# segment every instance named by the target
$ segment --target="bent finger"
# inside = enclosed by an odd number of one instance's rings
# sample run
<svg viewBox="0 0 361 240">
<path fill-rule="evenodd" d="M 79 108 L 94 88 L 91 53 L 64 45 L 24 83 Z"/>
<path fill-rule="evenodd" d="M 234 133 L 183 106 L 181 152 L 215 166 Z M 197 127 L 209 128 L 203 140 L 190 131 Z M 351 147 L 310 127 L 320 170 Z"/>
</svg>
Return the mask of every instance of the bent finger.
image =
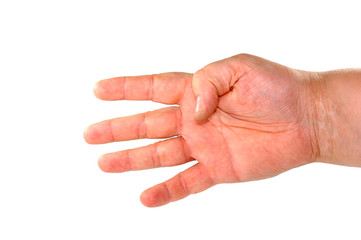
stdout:
<svg viewBox="0 0 361 240">
<path fill-rule="evenodd" d="M 246 59 L 251 58 L 251 56 L 241 54 L 209 64 L 197 72 L 193 75 L 192 86 L 194 94 L 196 98 L 195 120 L 200 122 L 205 120 L 216 110 L 218 103 L 218 98 L 231 91 L 235 83 L 244 75 L 249 71 L 250 67 L 246 63 Z"/>
<path fill-rule="evenodd" d="M 203 167 L 198 163 L 196 164 L 163 183 L 159 184 L 148 189 L 143 192 L 140 197 L 142 204 L 148 207 L 156 207 L 164 205 L 170 202 L 176 201 L 184 198 L 191 194 L 197 193 L 205 190 L 211 187 L 215 184 L 205 171 Z"/>
<path fill-rule="evenodd" d="M 181 136 L 176 138 L 168 139 L 164 141 L 159 142 L 146 146 L 134 149 L 111 153 L 106 154 L 100 157 L 98 162 L 99 166 L 103 171 L 108 172 L 122 172 L 140 170 L 162 167 L 174 166 L 186 163 L 194 159 L 189 155 L 189 150 L 183 138 Z"/>
</svg>

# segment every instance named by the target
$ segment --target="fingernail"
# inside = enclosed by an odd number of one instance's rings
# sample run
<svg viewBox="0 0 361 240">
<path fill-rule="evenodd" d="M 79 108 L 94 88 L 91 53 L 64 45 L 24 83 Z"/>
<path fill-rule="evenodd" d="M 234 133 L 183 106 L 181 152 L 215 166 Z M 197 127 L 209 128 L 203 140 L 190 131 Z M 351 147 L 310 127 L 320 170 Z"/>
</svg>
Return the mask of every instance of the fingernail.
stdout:
<svg viewBox="0 0 361 240">
<path fill-rule="evenodd" d="M 199 95 L 196 100 L 195 116 L 195 120 L 197 121 L 201 121 L 203 120 L 204 110 L 205 112 L 204 105 L 202 102 L 202 99 Z"/>
<path fill-rule="evenodd" d="M 201 112 L 202 110 L 201 106 L 202 108 L 201 103 L 201 98 L 198 96 L 196 100 L 196 105 L 195 112 L 198 113 L 196 112 Z"/>
</svg>

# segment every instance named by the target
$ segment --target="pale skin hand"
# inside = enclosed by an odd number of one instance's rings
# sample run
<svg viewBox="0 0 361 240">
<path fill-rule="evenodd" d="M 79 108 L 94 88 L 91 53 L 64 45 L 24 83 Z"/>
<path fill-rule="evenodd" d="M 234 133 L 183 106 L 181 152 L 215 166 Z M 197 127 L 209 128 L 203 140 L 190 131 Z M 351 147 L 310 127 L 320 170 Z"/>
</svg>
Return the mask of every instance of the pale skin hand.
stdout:
<svg viewBox="0 0 361 240">
<path fill-rule="evenodd" d="M 182 73 L 167 73 L 155 75 L 132 77 L 122 77 L 104 80 L 97 83 L 94 90 L 96 97 L 103 100 L 149 100 L 166 104 L 176 104 L 180 107 L 171 107 L 132 116 L 107 120 L 90 126 L 84 133 L 84 138 L 88 143 L 97 144 L 144 138 L 164 138 L 175 137 L 145 147 L 106 154 L 99 158 L 99 167 L 106 172 L 121 172 L 179 165 L 196 159 L 196 164 L 167 181 L 144 191 L 141 196 L 141 201 L 145 206 L 152 207 L 160 206 L 183 198 L 191 194 L 203 191 L 217 184 L 249 181 L 272 177 L 290 169 L 318 160 L 320 153 L 319 141 L 314 138 L 318 135 L 310 118 L 308 97 L 310 93 L 309 81 L 314 77 L 312 73 L 294 70 L 255 56 L 242 54 L 210 64 L 194 74 Z"/>
</svg>

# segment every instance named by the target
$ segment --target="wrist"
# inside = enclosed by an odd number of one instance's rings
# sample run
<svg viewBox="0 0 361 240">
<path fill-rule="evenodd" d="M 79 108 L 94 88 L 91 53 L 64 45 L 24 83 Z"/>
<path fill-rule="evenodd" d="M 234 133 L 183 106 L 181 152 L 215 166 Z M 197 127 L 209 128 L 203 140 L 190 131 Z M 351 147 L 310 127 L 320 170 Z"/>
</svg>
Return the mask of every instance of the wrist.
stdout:
<svg viewBox="0 0 361 240">
<path fill-rule="evenodd" d="M 299 115 L 300 126 L 303 131 L 309 146 L 309 162 L 322 162 L 326 159 L 331 159 L 333 154 L 333 133 L 332 129 L 334 124 L 334 119 L 330 119 L 333 115 L 327 114 L 331 112 L 330 102 L 326 98 L 327 94 L 325 93 L 326 89 L 327 81 L 322 73 L 311 72 L 295 70 L 294 72 L 295 78 L 299 84 L 299 88 L 298 95 L 299 103 L 298 107 L 300 116 Z"/>
<path fill-rule="evenodd" d="M 308 83 L 307 110 L 310 126 L 310 135 L 312 142 L 315 161 L 350 166 L 361 166 L 361 106 L 361 74 L 361 70 L 340 70 L 318 73 L 310 73 L 310 77 Z"/>
</svg>

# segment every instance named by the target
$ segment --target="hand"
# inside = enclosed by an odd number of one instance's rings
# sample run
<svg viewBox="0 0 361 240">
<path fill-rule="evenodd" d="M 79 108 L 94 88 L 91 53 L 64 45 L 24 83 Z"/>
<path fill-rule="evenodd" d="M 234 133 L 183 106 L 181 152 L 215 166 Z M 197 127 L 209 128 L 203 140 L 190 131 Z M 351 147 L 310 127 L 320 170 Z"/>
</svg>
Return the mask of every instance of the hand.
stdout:
<svg viewBox="0 0 361 240">
<path fill-rule="evenodd" d="M 89 126 L 83 136 L 88 143 L 97 144 L 144 138 L 170 138 L 145 147 L 106 154 L 99 158 L 99 167 L 106 172 L 121 172 L 177 165 L 196 160 L 196 164 L 167 181 L 142 192 L 141 199 L 143 205 L 151 207 L 160 206 L 204 190 L 216 184 L 240 182 L 269 178 L 290 169 L 312 162 L 317 156 L 317 145 L 314 140 L 306 106 L 308 73 L 291 69 L 255 56 L 242 54 L 210 64 L 193 74 L 183 73 L 169 73 L 147 76 L 113 78 L 98 82 L 95 87 L 95 95 L 101 100 L 147 100 L 167 104 L 178 104 L 180 107 L 171 107 L 132 116 L 108 120 Z"/>
</svg>

